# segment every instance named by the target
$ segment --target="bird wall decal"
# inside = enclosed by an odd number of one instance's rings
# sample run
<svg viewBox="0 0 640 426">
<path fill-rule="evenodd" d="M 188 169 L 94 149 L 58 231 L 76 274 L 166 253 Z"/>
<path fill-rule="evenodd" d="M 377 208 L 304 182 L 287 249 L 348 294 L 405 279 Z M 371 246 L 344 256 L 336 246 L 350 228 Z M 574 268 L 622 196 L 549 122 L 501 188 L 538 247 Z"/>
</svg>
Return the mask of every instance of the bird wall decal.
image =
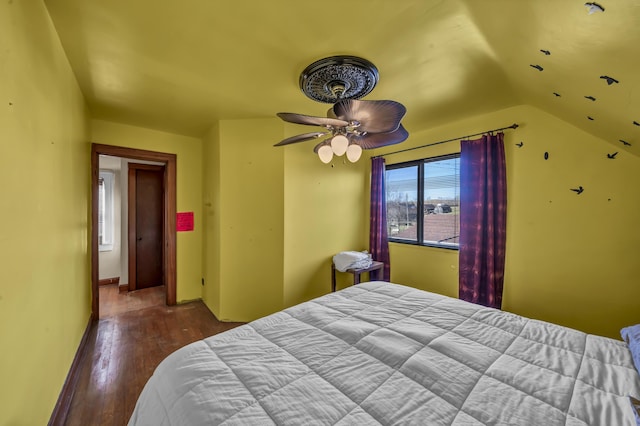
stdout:
<svg viewBox="0 0 640 426">
<path fill-rule="evenodd" d="M 588 2 L 584 4 L 588 11 L 589 16 L 590 15 L 594 13 L 600 13 L 605 11 L 604 7 L 594 2 Z"/>
<path fill-rule="evenodd" d="M 592 96 L 583 96 L 587 99 L 592 101 L 596 101 L 596 98 Z"/>
<path fill-rule="evenodd" d="M 587 119 L 591 121 L 594 121 L 594 118 L 590 116 L 587 116 Z"/>
<path fill-rule="evenodd" d="M 552 93 L 557 97 L 561 97 L 561 95 L 559 93 L 555 92 Z"/>
<path fill-rule="evenodd" d="M 552 54 L 551 53 L 549 50 L 540 49 L 540 53 L 541 52 L 546 55 L 548 56 Z"/>
<path fill-rule="evenodd" d="M 607 154 L 607 158 L 610 159 L 615 159 L 618 153 L 619 152 L 616 152 L 612 154 Z"/>
<path fill-rule="evenodd" d="M 522 142 L 522 141 L 519 143 L 514 144 L 520 148 L 525 144 Z"/>
<path fill-rule="evenodd" d="M 577 187 L 579 188 L 571 188 L 570 190 L 574 192 L 576 192 L 577 195 L 580 195 L 584 190 L 585 189 L 581 186 Z"/>
<path fill-rule="evenodd" d="M 637 126 L 640 126 L 640 123 L 636 121 L 633 121 L 633 124 Z"/>
<path fill-rule="evenodd" d="M 530 66 L 533 68 L 534 68 L 540 71 L 542 71 L 545 69 L 541 66 L 536 64 L 536 65 L 531 64 Z"/>
<path fill-rule="evenodd" d="M 615 83 L 619 83 L 619 81 L 614 78 L 604 75 L 602 76 L 600 76 L 600 78 L 606 80 L 608 85 L 611 85 Z"/>
<path fill-rule="evenodd" d="M 624 140 L 620 139 L 619 141 L 622 143 L 623 143 L 624 146 L 631 146 L 632 144 Z"/>
</svg>

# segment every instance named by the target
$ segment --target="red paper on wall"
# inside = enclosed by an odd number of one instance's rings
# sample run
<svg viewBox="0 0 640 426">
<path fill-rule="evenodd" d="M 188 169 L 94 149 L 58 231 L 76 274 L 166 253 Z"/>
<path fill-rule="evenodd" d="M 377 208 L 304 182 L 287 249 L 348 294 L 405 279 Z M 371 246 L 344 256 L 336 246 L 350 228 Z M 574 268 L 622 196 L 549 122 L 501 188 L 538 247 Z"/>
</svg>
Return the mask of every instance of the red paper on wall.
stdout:
<svg viewBox="0 0 640 426">
<path fill-rule="evenodd" d="M 176 228 L 177 232 L 192 231 L 194 230 L 194 212 L 177 212 Z"/>
</svg>

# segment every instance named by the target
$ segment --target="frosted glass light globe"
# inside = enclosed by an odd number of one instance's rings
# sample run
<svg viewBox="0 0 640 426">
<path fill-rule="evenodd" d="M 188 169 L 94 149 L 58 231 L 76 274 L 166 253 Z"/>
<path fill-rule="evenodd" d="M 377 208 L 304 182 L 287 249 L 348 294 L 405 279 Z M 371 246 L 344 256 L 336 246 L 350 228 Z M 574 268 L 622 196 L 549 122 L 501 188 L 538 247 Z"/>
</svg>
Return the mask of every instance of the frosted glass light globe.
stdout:
<svg viewBox="0 0 640 426">
<path fill-rule="evenodd" d="M 337 135 L 332 138 L 331 143 L 331 147 L 335 155 L 340 156 L 344 155 L 347 149 L 349 142 L 347 138 L 343 135 Z"/>
<path fill-rule="evenodd" d="M 320 159 L 323 163 L 328 164 L 332 159 L 333 155 L 333 151 L 331 146 L 327 145 L 324 145 L 318 149 L 318 155 Z"/>
<path fill-rule="evenodd" d="M 348 146 L 346 153 L 348 160 L 353 163 L 359 160 L 361 156 L 362 152 L 362 150 L 361 146 L 356 144 L 353 144 Z"/>
</svg>

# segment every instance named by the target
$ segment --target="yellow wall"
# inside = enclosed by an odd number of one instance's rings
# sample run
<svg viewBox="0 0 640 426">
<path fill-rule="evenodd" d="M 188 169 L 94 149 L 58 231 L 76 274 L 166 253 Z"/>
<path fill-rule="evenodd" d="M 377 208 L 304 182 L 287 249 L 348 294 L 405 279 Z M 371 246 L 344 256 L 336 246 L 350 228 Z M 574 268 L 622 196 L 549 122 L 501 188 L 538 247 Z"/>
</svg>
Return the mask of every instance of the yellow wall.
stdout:
<svg viewBox="0 0 640 426">
<path fill-rule="evenodd" d="M 337 157 L 329 164 L 323 164 L 313 152 L 314 142 L 307 142 L 279 148 L 285 152 L 285 204 L 284 277 L 284 304 L 288 306 L 328 293 L 331 288 L 330 272 L 332 256 L 340 251 L 351 250 L 366 250 L 369 242 L 363 243 L 365 230 L 368 225 L 368 195 L 367 178 L 370 168 L 368 159 L 364 156 L 357 163 L 349 163 L 345 156 Z M 347 275 L 337 273 L 338 289 L 352 282 Z M 302 126 L 287 126 L 287 137 L 304 132 Z"/>
<path fill-rule="evenodd" d="M 0 2 L 0 180 L 2 184 L 0 200 L 0 261 L 2 276 L 0 293 L 0 425 L 43 425 L 48 421 L 90 316 L 90 278 L 88 255 L 89 146 L 88 115 L 83 98 L 43 3 L 39 1 Z"/>
<path fill-rule="evenodd" d="M 221 247 L 220 222 L 219 217 L 221 208 L 220 203 L 220 152 L 219 129 L 217 121 L 203 137 L 203 153 L 202 157 L 203 167 L 203 192 L 202 196 L 203 204 L 203 217 L 204 231 L 202 260 L 203 264 L 203 276 L 205 283 L 202 289 L 202 299 L 217 318 L 220 318 L 220 259 Z"/>
<path fill-rule="evenodd" d="M 606 154 L 618 151 L 617 147 L 590 135 L 533 107 L 519 106 L 450 124 L 433 130 L 412 135 L 407 147 L 512 124 L 517 121 L 521 126 L 518 130 L 505 132 L 508 181 L 507 249 L 503 309 L 527 316 L 558 323 L 593 333 L 618 338 L 620 327 L 640 322 L 640 286 L 636 283 L 640 272 L 640 227 L 636 216 L 640 206 L 640 193 L 632 187 L 640 178 L 640 159 L 621 151 L 615 160 L 607 159 Z M 392 281 L 446 294 L 456 297 L 458 283 L 457 252 L 396 244 L 391 244 Z M 410 154 L 387 156 L 387 164 L 414 158 L 430 157 L 459 149 L 456 142 L 414 151 Z M 578 196 L 569 189 L 582 185 L 586 190 Z M 514 145 L 522 141 L 524 145 L 521 149 Z M 549 152 L 549 160 L 544 160 L 544 152 Z"/>
<path fill-rule="evenodd" d="M 91 136 L 92 142 L 104 144 L 176 154 L 177 158 L 177 212 L 194 212 L 194 232 L 177 232 L 177 302 L 201 298 L 202 246 L 203 227 L 202 212 L 202 143 L 200 139 L 126 125 L 98 120 L 91 120 Z"/>
<path fill-rule="evenodd" d="M 300 133 L 299 126 L 284 126 L 279 119 L 257 119 L 253 120 L 224 120 L 211 128 L 204 138 L 203 156 L 204 168 L 203 200 L 205 207 L 206 227 L 204 259 L 205 288 L 202 296 L 215 315 L 224 320 L 249 321 L 289 306 L 329 292 L 331 256 L 341 250 L 366 249 L 361 244 L 365 230 L 363 220 L 365 204 L 367 161 L 346 165 L 341 158 L 330 165 L 322 164 L 313 152 L 311 143 L 276 148 L 272 145 L 284 137 Z M 339 277 L 342 287 L 346 277 Z"/>
<path fill-rule="evenodd" d="M 283 209 L 283 153 L 272 146 L 274 142 L 282 138 L 282 125 L 278 119 L 256 119 L 252 120 L 224 120 L 210 130 L 205 139 L 204 157 L 207 163 L 205 204 L 208 218 L 212 218 L 214 225 L 207 232 L 206 271 L 204 297 L 205 302 L 221 320 L 249 321 L 282 309 Z"/>
</svg>

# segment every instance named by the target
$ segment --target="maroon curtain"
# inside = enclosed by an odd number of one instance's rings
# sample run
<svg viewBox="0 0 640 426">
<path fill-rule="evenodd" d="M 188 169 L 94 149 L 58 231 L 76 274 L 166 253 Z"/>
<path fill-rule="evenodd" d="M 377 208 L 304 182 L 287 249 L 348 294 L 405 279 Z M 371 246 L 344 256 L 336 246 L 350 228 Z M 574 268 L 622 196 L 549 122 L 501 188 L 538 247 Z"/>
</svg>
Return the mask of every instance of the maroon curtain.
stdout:
<svg viewBox="0 0 640 426">
<path fill-rule="evenodd" d="M 506 231 L 506 173 L 503 137 L 503 132 L 496 135 L 485 135 L 481 139 L 470 141 L 461 141 L 460 176 L 460 240 L 459 263 L 459 295 L 460 299 L 490 307 L 501 309 L 504 274 Z"/>
<path fill-rule="evenodd" d="M 385 188 L 385 162 L 383 157 L 372 158 L 371 190 L 370 221 L 370 229 L 369 250 L 372 255 L 373 260 L 384 262 L 383 281 L 390 281 L 390 261 L 388 245 L 386 213 Z"/>
</svg>

